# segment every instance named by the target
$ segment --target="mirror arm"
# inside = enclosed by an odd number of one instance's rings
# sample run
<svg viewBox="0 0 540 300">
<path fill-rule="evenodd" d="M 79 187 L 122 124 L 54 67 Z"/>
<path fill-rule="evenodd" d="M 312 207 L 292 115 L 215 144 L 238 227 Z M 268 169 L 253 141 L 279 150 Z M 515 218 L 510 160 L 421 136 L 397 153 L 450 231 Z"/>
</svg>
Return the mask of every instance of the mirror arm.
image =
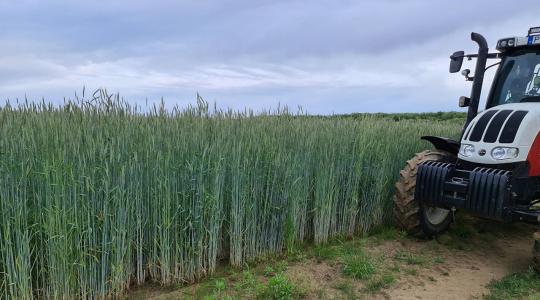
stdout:
<svg viewBox="0 0 540 300">
<path fill-rule="evenodd" d="M 472 60 L 472 58 L 477 58 L 478 56 L 478 54 L 469 54 L 461 56 L 456 56 L 452 58 L 459 58 L 461 57 L 469 59 L 467 60 Z M 500 53 L 488 53 L 486 58 L 489 59 L 496 59 L 500 58 Z"/>
<path fill-rule="evenodd" d="M 500 62 L 497 62 L 493 64 L 492 64 L 485 68 L 485 72 L 486 71 L 492 67 L 493 67 L 500 64 L 502 62 L 498 61 Z"/>
</svg>

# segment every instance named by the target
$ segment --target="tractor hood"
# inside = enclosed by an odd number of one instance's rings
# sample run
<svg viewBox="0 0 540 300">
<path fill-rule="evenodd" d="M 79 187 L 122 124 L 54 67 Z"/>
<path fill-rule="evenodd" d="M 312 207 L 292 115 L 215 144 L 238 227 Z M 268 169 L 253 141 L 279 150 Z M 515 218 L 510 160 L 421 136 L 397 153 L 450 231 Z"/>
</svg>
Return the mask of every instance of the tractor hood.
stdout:
<svg viewBox="0 0 540 300">
<path fill-rule="evenodd" d="M 540 104 L 536 103 L 511 103 L 497 106 L 486 110 L 476 116 L 466 129 L 461 142 L 461 148 L 458 156 L 460 159 L 472 162 L 486 164 L 497 164 L 519 162 L 526 161 L 530 148 L 540 129 Z M 493 158 L 502 153 L 509 150 L 508 158 L 500 159 Z M 517 148 L 517 154 L 514 153 Z"/>
</svg>

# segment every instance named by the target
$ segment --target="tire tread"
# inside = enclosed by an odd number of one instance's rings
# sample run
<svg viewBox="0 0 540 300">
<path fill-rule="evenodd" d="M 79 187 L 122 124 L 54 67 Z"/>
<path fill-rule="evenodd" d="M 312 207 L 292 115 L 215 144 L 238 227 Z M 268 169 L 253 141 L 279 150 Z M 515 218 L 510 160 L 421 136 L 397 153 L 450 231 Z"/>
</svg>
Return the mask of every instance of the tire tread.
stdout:
<svg viewBox="0 0 540 300">
<path fill-rule="evenodd" d="M 436 161 L 443 160 L 449 157 L 450 154 L 444 151 L 436 150 L 426 150 L 415 154 L 415 156 L 406 162 L 405 167 L 400 172 L 399 180 L 395 183 L 394 210 L 394 219 L 398 227 L 406 232 L 410 235 L 418 237 L 423 237 L 424 235 L 421 224 L 421 213 L 419 204 L 414 198 L 414 192 L 416 184 L 416 177 L 419 164 L 426 161 Z"/>
</svg>

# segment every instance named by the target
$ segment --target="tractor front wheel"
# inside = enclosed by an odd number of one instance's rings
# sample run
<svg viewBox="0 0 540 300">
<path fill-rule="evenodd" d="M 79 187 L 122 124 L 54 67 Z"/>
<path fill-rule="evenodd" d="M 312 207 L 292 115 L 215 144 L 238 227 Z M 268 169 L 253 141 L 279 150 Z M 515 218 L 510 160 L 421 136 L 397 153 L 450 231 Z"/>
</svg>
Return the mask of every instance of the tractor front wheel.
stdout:
<svg viewBox="0 0 540 300">
<path fill-rule="evenodd" d="M 453 160 L 454 156 L 448 152 L 437 150 L 427 150 L 416 154 L 412 159 L 408 160 L 404 169 L 400 171 L 400 175 L 399 179 L 395 185 L 396 191 L 394 198 L 394 216 L 397 226 L 404 230 L 410 235 L 430 238 L 439 234 L 447 230 L 452 220 L 452 214 L 449 210 L 441 208 L 428 206 L 419 202 L 414 197 L 418 165 L 426 161 L 436 161 L 449 162 Z"/>
</svg>

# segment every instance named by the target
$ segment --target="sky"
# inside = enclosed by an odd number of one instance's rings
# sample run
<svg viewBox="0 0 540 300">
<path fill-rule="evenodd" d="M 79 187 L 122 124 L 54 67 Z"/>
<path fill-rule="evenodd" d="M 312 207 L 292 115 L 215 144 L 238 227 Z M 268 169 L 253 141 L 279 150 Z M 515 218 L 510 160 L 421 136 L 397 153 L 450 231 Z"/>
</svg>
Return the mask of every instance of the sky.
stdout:
<svg viewBox="0 0 540 300">
<path fill-rule="evenodd" d="M 492 50 L 498 38 L 512 36 L 525 36 L 529 27 L 539 26 L 540 0 L 522 0 L 515 2 L 488 0 L 463 1 L 413 0 L 395 1 L 385 0 L 361 1 L 323 0 L 301 1 L 260 1 L 256 0 L 186 1 L 87 0 L 67 1 L 0 0 L 0 101 L 23 99 L 61 104 L 68 97 L 105 87 L 110 93 L 120 93 L 128 102 L 136 104 L 154 103 L 162 99 L 168 107 L 195 104 L 197 92 L 207 101 L 223 108 L 264 110 L 287 106 L 294 111 L 299 107 L 311 114 L 367 112 L 414 112 L 464 110 L 457 107 L 458 96 L 470 94 L 470 86 L 460 74 L 448 74 L 449 55 L 456 50 L 476 51 L 475 44 L 470 41 L 470 31 L 484 34 Z M 486 75 L 485 96 L 493 75 L 492 71 Z M 464 68 L 474 69 L 473 63 L 466 63 Z"/>
</svg>

